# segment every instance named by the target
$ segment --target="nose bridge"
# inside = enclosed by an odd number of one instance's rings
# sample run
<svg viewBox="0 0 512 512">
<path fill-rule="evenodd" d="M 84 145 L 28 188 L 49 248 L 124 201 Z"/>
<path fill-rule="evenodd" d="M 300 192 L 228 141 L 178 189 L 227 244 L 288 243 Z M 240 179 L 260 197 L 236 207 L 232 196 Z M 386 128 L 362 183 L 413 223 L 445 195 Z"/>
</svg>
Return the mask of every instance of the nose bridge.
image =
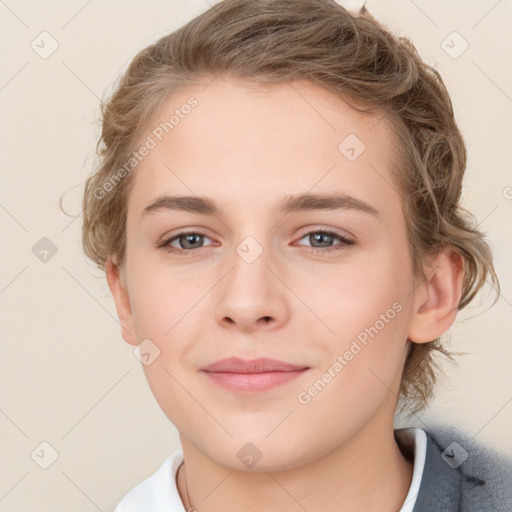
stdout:
<svg viewBox="0 0 512 512">
<path fill-rule="evenodd" d="M 237 324 L 240 329 L 251 330 L 261 324 L 269 324 L 278 325 L 285 321 L 288 314 L 285 291 L 282 284 L 268 267 L 272 268 L 272 251 L 268 247 L 268 239 L 261 244 L 254 236 L 246 236 L 236 247 L 230 259 L 231 270 L 224 281 L 216 308 L 216 319 L 222 323 Z"/>
</svg>

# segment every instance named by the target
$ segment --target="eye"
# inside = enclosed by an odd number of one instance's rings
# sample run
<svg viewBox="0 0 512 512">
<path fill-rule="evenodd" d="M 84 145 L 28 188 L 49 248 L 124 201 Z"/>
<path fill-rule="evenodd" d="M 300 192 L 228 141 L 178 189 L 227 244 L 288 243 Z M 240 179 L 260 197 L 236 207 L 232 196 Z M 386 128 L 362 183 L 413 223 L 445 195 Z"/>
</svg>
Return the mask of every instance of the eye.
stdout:
<svg viewBox="0 0 512 512">
<path fill-rule="evenodd" d="M 163 241 L 159 246 L 159 248 L 166 249 L 170 252 L 174 252 L 182 254 L 191 252 L 197 249 L 200 249 L 205 238 L 209 238 L 204 233 L 195 231 L 191 231 L 187 232 L 181 232 Z M 171 244 L 177 242 L 180 247 Z"/>
<path fill-rule="evenodd" d="M 311 231 L 305 234 L 300 240 L 307 238 L 312 245 L 308 246 L 313 250 L 310 252 L 319 253 L 345 249 L 346 247 L 355 243 L 353 240 L 329 230 L 321 229 L 319 230 Z M 335 239 L 339 240 L 341 243 L 331 246 Z"/>
</svg>

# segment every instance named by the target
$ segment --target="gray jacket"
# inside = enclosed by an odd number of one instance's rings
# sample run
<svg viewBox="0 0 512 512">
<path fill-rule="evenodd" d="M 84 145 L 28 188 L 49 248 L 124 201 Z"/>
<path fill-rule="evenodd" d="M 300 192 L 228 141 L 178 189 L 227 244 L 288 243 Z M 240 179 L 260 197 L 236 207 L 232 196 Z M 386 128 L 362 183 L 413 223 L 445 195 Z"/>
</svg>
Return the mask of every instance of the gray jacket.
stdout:
<svg viewBox="0 0 512 512">
<path fill-rule="evenodd" d="M 427 446 L 424 470 L 416 502 L 414 508 L 414 512 L 512 512 L 512 459 L 481 443 L 453 427 L 438 425 L 433 429 L 424 429 L 427 433 Z"/>
</svg>

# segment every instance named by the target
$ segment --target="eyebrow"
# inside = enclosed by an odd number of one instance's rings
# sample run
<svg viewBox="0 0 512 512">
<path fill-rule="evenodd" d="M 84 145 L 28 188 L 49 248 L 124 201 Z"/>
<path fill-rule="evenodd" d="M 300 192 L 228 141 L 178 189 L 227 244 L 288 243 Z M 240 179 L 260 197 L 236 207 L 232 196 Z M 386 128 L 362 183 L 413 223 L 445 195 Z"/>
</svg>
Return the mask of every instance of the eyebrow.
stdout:
<svg viewBox="0 0 512 512">
<path fill-rule="evenodd" d="M 285 196 L 276 203 L 274 207 L 275 211 L 286 214 L 290 213 L 317 210 L 334 210 L 339 209 L 352 210 L 356 210 L 367 213 L 380 218 L 379 212 L 371 205 L 363 201 L 352 196 L 340 193 L 320 194 L 305 193 L 303 194 Z M 222 215 L 222 209 L 217 202 L 210 198 L 198 196 L 175 196 L 165 195 L 157 198 L 143 210 L 142 216 L 155 212 L 165 210 L 175 210 L 207 215 L 218 216 Z"/>
</svg>

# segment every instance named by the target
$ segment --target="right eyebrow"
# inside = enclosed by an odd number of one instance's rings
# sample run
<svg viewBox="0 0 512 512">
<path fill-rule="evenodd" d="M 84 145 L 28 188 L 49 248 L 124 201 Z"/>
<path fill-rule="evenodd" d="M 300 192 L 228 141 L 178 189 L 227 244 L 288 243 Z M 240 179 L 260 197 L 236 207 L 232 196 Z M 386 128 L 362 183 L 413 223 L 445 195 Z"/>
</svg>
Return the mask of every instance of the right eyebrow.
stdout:
<svg viewBox="0 0 512 512">
<path fill-rule="evenodd" d="M 153 212 L 164 210 L 175 210 L 186 211 L 192 213 L 202 214 L 216 216 L 220 214 L 221 210 L 215 201 L 207 197 L 193 196 L 174 196 L 166 195 L 157 198 L 143 210 L 142 215 L 144 216 Z"/>
</svg>

